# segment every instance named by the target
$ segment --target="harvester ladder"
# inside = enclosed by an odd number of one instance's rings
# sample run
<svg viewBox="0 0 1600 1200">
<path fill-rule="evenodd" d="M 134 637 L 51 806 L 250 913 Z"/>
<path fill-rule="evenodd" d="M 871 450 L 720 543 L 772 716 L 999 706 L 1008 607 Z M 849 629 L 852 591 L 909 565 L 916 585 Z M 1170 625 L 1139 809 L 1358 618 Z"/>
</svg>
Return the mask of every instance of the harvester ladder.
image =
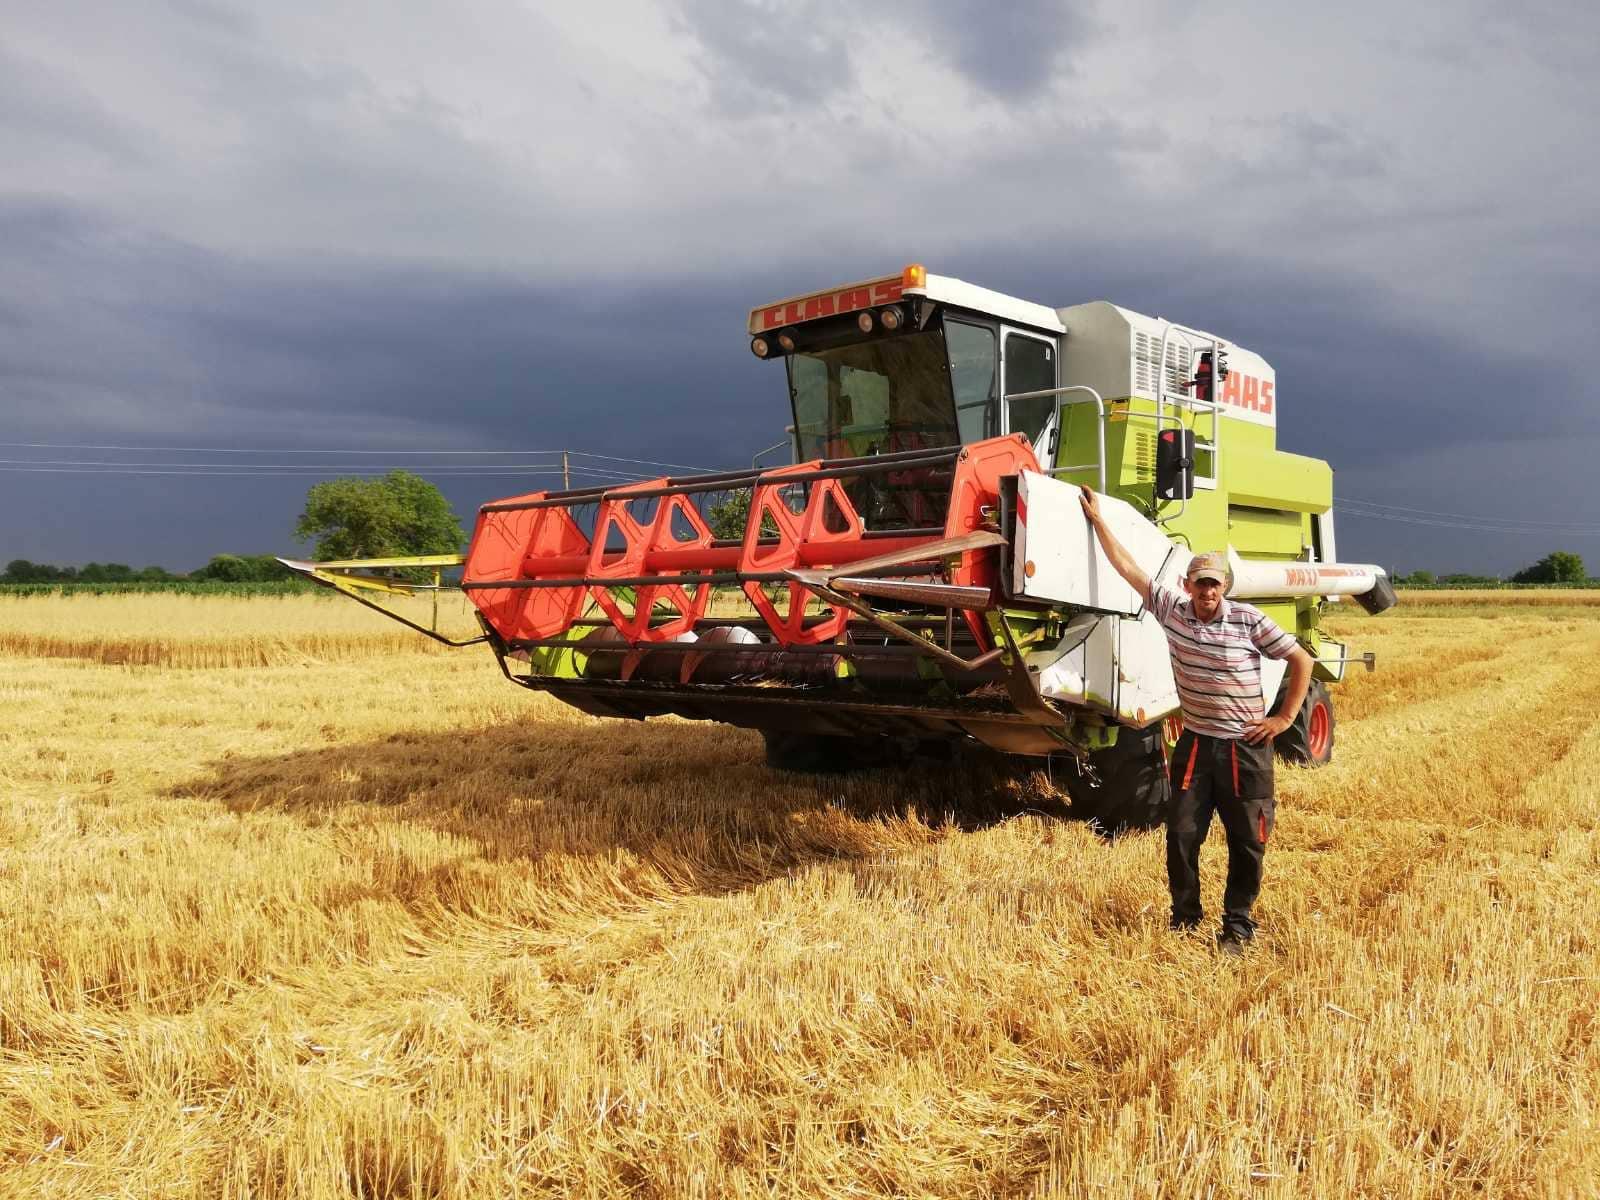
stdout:
<svg viewBox="0 0 1600 1200">
<path fill-rule="evenodd" d="M 1209 412 L 1211 417 L 1211 436 L 1209 441 L 1203 440 L 1195 428 L 1196 450 L 1208 451 L 1211 456 L 1211 472 L 1205 482 L 1214 488 L 1220 475 L 1221 433 L 1220 402 L 1216 399 L 1220 367 L 1228 344 L 1214 336 L 1167 320 L 1164 324 L 1155 370 L 1156 409 L 1155 420 L 1157 440 L 1167 418 L 1167 364 L 1168 346 L 1175 333 L 1190 352 L 1190 369 L 1194 370 L 1200 354 L 1210 352 L 1212 364 L 1212 399 L 1208 401 L 1186 394 L 1172 399 L 1173 409 L 1170 419 L 1177 428 L 1183 428 L 1183 419 L 1177 409 L 1186 408 L 1195 414 L 1191 426 L 1198 422 L 1199 413 Z M 1156 518 L 1156 524 L 1161 525 L 1180 518 L 1186 511 L 1188 500 L 1182 499 L 1176 511 Z M 1159 508 L 1160 501 L 1153 496 L 1153 504 Z"/>
</svg>

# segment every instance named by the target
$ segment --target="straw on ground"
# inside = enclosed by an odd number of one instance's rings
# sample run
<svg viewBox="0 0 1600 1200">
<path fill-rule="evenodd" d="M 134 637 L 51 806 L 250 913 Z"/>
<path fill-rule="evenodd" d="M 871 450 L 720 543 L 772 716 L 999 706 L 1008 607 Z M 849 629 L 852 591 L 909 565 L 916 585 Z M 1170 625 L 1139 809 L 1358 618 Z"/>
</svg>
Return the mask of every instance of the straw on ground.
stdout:
<svg viewBox="0 0 1600 1200">
<path fill-rule="evenodd" d="M 0 692 L 0 1195 L 267 1197 L 1200 1195 L 1577 1196 L 1595 1193 L 1600 1102 L 1600 770 L 1600 614 L 1537 605 L 1340 622 L 1342 634 L 1379 654 L 1380 670 L 1341 689 L 1337 761 L 1323 772 L 1284 771 L 1257 951 L 1241 965 L 1218 959 L 1205 938 L 1167 934 L 1160 834 L 1103 843 L 1068 821 L 1045 777 L 930 771 L 818 781 L 768 772 L 755 735 L 687 722 L 601 723 L 508 686 L 484 652 L 404 653 L 314 598 L 116 612 L 90 633 L 163 644 L 166 665 L 133 668 L 72 647 L 93 620 L 73 604 L 9 622 Z M 296 659 L 219 651 L 218 631 L 293 645 Z M 1223 856 L 1215 840 L 1206 854 L 1207 901 L 1215 907 Z"/>
</svg>

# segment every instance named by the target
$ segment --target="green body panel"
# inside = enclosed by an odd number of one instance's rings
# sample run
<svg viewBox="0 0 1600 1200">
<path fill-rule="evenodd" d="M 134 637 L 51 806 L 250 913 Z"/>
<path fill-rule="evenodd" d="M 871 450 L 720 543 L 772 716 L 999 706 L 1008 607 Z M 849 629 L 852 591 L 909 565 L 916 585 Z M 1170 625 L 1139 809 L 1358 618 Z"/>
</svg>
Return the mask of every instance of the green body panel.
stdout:
<svg viewBox="0 0 1600 1200">
<path fill-rule="evenodd" d="M 1242 556 L 1270 559 L 1297 557 L 1303 548 L 1304 516 L 1300 513 L 1276 508 L 1272 509 L 1229 503 L 1227 511 L 1228 540 Z"/>
<path fill-rule="evenodd" d="M 1312 515 L 1325 513 L 1332 507 L 1332 470 L 1325 461 L 1276 449 L 1276 427 L 1168 405 L 1162 425 L 1170 428 L 1174 417 L 1195 431 L 1197 443 L 1216 443 L 1216 452 L 1197 446 L 1196 490 L 1187 502 L 1154 503 L 1157 422 L 1154 401 L 1136 397 L 1109 398 L 1105 437 L 1107 490 L 1154 518 L 1169 535 L 1196 552 L 1232 548 L 1244 559 L 1308 561 L 1313 544 Z M 1097 454 L 1095 406 L 1084 404 L 1063 408 L 1063 430 L 1055 457 L 1058 464 L 1094 464 Z M 1321 603 L 1316 597 L 1262 601 L 1256 605 L 1283 628 L 1293 631 L 1314 656 L 1319 652 Z M 1095 484 L 1096 468 L 1085 467 L 1058 475 L 1070 483 Z"/>
</svg>

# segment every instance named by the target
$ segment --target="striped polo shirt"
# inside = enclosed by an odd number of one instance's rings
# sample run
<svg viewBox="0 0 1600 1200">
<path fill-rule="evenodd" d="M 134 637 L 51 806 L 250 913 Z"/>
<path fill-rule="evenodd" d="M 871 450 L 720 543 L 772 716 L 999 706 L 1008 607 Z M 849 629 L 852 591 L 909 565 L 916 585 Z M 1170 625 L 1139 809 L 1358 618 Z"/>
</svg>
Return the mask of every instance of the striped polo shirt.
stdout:
<svg viewBox="0 0 1600 1200">
<path fill-rule="evenodd" d="M 1253 605 L 1222 598 L 1217 619 L 1204 623 L 1194 615 L 1190 599 L 1181 591 L 1151 583 L 1150 608 L 1166 634 L 1185 726 L 1201 734 L 1231 739 L 1242 737 L 1246 723 L 1264 716 L 1260 664 L 1262 654 L 1277 660 L 1289 657 L 1298 641 Z"/>
</svg>

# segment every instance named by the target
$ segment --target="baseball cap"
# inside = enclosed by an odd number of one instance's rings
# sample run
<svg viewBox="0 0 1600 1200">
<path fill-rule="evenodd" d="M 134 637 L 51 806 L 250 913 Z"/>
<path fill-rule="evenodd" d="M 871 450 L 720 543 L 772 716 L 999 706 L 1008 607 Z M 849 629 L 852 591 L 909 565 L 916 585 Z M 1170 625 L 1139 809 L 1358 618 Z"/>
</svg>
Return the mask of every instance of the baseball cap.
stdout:
<svg viewBox="0 0 1600 1200">
<path fill-rule="evenodd" d="M 1224 586 L 1228 584 L 1231 574 L 1226 556 L 1220 552 L 1208 552 L 1195 555 L 1190 561 L 1185 576 L 1192 582 L 1204 579 L 1210 579 Z"/>
</svg>

